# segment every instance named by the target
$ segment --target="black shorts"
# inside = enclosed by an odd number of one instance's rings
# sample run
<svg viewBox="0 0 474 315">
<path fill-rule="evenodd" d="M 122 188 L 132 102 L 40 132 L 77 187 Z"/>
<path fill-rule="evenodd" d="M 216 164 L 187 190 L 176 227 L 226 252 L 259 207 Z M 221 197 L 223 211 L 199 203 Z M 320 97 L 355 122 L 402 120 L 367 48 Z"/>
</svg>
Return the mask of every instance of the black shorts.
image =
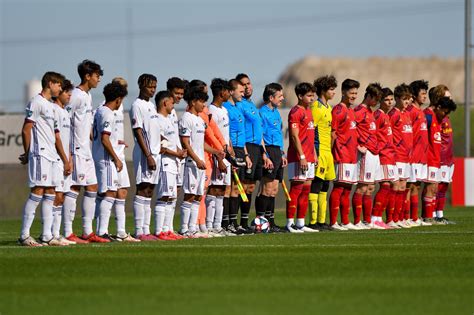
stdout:
<svg viewBox="0 0 474 315">
<path fill-rule="evenodd" d="M 245 162 L 245 153 L 244 148 L 240 147 L 233 147 L 233 148 L 235 155 L 236 158 L 240 158 L 244 160 Z M 244 179 L 245 173 L 245 167 L 241 167 L 237 168 L 237 173 L 239 177 L 240 180 Z M 232 180 L 234 180 L 234 176 L 232 174 Z"/>
<path fill-rule="evenodd" d="M 262 176 L 263 166 L 263 160 L 262 156 L 263 152 L 263 147 L 259 145 L 248 143 L 247 142 L 246 146 L 249 157 L 252 163 L 252 167 L 250 169 L 246 169 L 245 174 L 245 179 L 249 181 L 255 181 L 260 180 Z"/>
<path fill-rule="evenodd" d="M 273 164 L 274 168 L 270 170 L 263 168 L 263 176 L 269 179 L 274 180 L 276 179 L 280 181 L 280 183 L 283 178 L 283 172 L 282 157 L 281 148 L 278 146 L 266 146 L 266 150 L 269 156 L 269 157 Z"/>
</svg>

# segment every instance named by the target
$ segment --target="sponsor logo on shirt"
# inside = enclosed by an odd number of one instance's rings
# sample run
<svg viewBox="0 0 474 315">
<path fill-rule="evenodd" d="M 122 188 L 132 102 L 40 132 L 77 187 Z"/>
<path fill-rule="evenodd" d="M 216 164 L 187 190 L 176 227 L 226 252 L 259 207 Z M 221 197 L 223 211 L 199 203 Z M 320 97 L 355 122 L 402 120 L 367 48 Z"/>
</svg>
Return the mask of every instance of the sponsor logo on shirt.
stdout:
<svg viewBox="0 0 474 315">
<path fill-rule="evenodd" d="M 426 122 L 422 122 L 420 128 L 420 130 L 427 130 L 427 126 Z"/>
</svg>

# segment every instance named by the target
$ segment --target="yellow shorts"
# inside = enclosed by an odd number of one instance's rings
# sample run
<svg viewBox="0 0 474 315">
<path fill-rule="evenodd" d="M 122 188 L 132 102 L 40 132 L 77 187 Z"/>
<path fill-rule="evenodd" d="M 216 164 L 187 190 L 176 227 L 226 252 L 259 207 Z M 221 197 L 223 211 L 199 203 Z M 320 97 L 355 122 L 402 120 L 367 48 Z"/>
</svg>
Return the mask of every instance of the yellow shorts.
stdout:
<svg viewBox="0 0 474 315">
<path fill-rule="evenodd" d="M 316 166 L 315 173 L 315 177 L 317 177 L 323 180 L 328 180 L 330 181 L 335 179 L 336 177 L 333 157 L 331 152 L 325 151 L 320 151 L 320 153 L 318 157 L 318 165 Z"/>
</svg>

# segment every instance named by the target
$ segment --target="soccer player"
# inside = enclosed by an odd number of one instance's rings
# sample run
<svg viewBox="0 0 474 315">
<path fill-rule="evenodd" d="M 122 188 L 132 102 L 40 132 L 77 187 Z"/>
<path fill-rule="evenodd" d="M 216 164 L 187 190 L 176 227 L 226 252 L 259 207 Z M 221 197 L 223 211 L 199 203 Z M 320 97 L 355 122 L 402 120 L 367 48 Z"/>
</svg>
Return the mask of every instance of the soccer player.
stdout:
<svg viewBox="0 0 474 315">
<path fill-rule="evenodd" d="M 408 186 L 409 190 L 404 210 L 405 214 L 405 219 L 409 219 L 408 224 L 415 226 L 425 225 L 418 216 L 418 208 L 419 192 L 421 183 L 427 180 L 427 153 L 429 144 L 428 141 L 428 132 L 426 119 L 421 108 L 427 99 L 428 87 L 428 82 L 423 80 L 416 80 L 409 84 L 413 94 L 413 102 L 405 109 L 409 115 L 412 123 L 413 133 L 413 146 L 411 154 L 411 170 L 410 177 L 408 181 Z M 410 212 L 410 217 L 407 216 Z"/>
<path fill-rule="evenodd" d="M 375 176 L 380 167 L 380 162 L 378 154 L 378 150 L 377 133 L 375 119 L 371 108 L 378 104 L 382 95 L 382 88 L 379 83 L 371 83 L 366 88 L 363 102 L 354 109 L 358 138 L 358 162 L 357 167 L 358 183 L 352 199 L 354 218 L 354 225 L 360 228 L 384 229 L 385 225 L 381 221 L 371 222 L 372 208 L 372 194 L 375 188 Z M 363 222 L 360 221 L 361 217 L 361 209 L 363 212 Z"/>
<path fill-rule="evenodd" d="M 331 75 L 327 75 L 318 78 L 313 82 L 318 98 L 311 106 L 315 129 L 315 145 L 318 161 L 315 172 L 315 177 L 311 185 L 311 192 L 309 195 L 309 200 L 311 207 L 311 218 L 309 227 L 315 229 L 324 230 L 328 230 L 330 226 L 326 224 L 327 198 L 327 193 L 329 188 L 330 182 L 335 179 L 334 161 L 331 149 L 331 142 L 332 108 L 328 101 L 334 98 L 337 81 L 335 77 Z"/>
<path fill-rule="evenodd" d="M 23 210 L 23 217 L 20 237 L 18 241 L 20 245 L 31 247 L 46 245 L 62 245 L 52 234 L 53 218 L 53 205 L 55 198 L 55 189 L 57 178 L 56 172 L 58 167 L 57 158 L 58 153 L 64 166 L 64 175 L 70 174 L 71 170 L 68 157 L 64 151 L 58 128 L 57 106 L 51 102 L 52 97 L 57 97 L 61 92 L 61 86 L 64 78 L 61 74 L 53 72 L 46 72 L 41 80 L 42 88 L 41 93 L 33 97 L 26 108 L 26 117 L 22 129 L 22 137 L 24 152 L 19 158 L 22 164 L 29 164 L 28 169 L 30 193 Z M 42 225 L 42 233 L 38 242 L 30 234 L 30 229 L 34 219 L 37 206 L 42 203 L 41 217 Z"/>
<path fill-rule="evenodd" d="M 92 223 L 94 217 L 97 192 L 97 181 L 95 168 L 91 150 L 91 136 L 93 120 L 92 105 L 92 97 L 90 91 L 98 86 L 103 72 L 100 65 L 91 60 L 85 60 L 79 64 L 77 69 L 81 80 L 80 85 L 75 88 L 72 93 L 70 103 L 66 106 L 71 115 L 71 136 L 72 140 L 71 147 L 73 162 L 72 182 L 70 191 L 66 193 L 63 208 L 64 234 L 66 238 L 77 243 L 100 242 L 105 241 L 93 232 Z M 72 224 L 75 216 L 77 200 L 81 187 L 84 187 L 84 195 L 82 205 L 82 215 L 83 233 L 81 238 L 77 237 L 73 232 Z"/>
<path fill-rule="evenodd" d="M 103 90 L 105 101 L 104 105 L 100 106 L 95 113 L 93 127 L 93 142 L 92 147 L 97 179 L 98 179 L 98 190 L 100 197 L 98 234 L 105 242 L 109 242 L 113 240 L 109 235 L 108 231 L 109 221 L 112 209 L 116 201 L 119 184 L 118 174 L 123 171 L 123 163 L 114 149 L 119 147 L 120 134 L 117 129 L 115 111 L 118 110 L 127 94 L 127 88 L 119 82 L 114 82 L 106 85 Z"/>
<path fill-rule="evenodd" d="M 341 102 L 332 108 L 332 123 L 331 127 L 332 131 L 331 136 L 333 156 L 334 157 L 336 178 L 334 182 L 334 187 L 330 195 L 330 226 L 332 230 L 346 231 L 350 229 L 355 230 L 361 229 L 349 222 L 350 200 L 350 196 L 353 184 L 357 182 L 357 132 L 354 112 L 351 106 L 355 104 L 357 97 L 360 84 L 357 80 L 347 79 L 341 85 L 342 97 Z M 337 222 L 337 217 L 340 209 L 341 215 L 341 226 Z"/>
<path fill-rule="evenodd" d="M 134 168 L 136 179 L 136 193 L 133 204 L 135 224 L 135 237 L 143 241 L 158 240 L 155 236 L 150 233 L 151 209 L 151 200 L 155 186 L 158 182 L 161 164 L 161 158 L 160 154 L 161 146 L 161 142 L 160 125 L 155 105 L 150 100 L 155 94 L 157 83 L 157 79 L 154 75 L 148 74 L 142 74 L 138 79 L 138 84 L 140 92 L 138 97 L 133 103 L 130 112 L 131 125 L 133 132 L 135 143 L 133 153 Z"/>
<path fill-rule="evenodd" d="M 295 92 L 299 102 L 289 111 L 288 121 L 290 140 L 288 151 L 288 175 L 290 182 L 290 193 L 291 201 L 287 201 L 286 212 L 287 219 L 286 230 L 291 233 L 319 232 L 304 225 L 308 204 L 308 198 L 311 186 L 311 182 L 314 177 L 315 163 L 317 163 L 317 158 L 314 145 L 314 124 L 312 114 L 310 107 L 314 100 L 315 95 L 314 86 L 307 82 L 303 82 L 295 85 Z M 295 225 L 295 213 L 297 218 Z"/>
<path fill-rule="evenodd" d="M 282 232 L 285 230 L 275 224 L 274 217 L 275 199 L 278 193 L 278 188 L 279 184 L 283 179 L 283 172 L 288 163 L 284 150 L 283 141 L 282 119 L 279 110 L 278 110 L 284 100 L 283 87 L 277 83 L 271 83 L 266 85 L 263 94 L 263 101 L 266 103 L 260 109 L 260 115 L 262 120 L 263 130 L 263 138 L 265 146 L 265 153 L 272 162 L 272 168 L 264 168 L 262 177 L 260 183 L 259 195 L 256 197 L 255 206 L 257 212 L 257 216 L 264 216 L 269 220 L 271 227 L 270 232 Z"/>
</svg>

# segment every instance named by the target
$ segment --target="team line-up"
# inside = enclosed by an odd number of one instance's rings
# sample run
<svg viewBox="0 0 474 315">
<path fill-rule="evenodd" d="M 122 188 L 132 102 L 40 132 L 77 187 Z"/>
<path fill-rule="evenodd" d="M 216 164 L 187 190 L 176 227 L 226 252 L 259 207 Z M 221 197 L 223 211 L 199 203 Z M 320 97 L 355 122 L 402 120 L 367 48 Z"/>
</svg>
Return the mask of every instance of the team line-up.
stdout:
<svg viewBox="0 0 474 315">
<path fill-rule="evenodd" d="M 19 244 L 26 246 L 62 246 L 81 243 L 121 241 L 133 242 L 190 238 L 231 236 L 259 232 L 260 224 L 252 229 L 249 223 L 252 195 L 256 189 L 255 210 L 258 221 L 268 220 L 271 232 L 309 233 L 327 230 L 395 229 L 450 223 L 443 214 L 447 190 L 453 174 L 453 136 L 449 114 L 457 108 L 446 85 L 438 85 L 429 89 L 428 82 L 421 80 L 396 86 L 393 91 L 376 83 L 367 85 L 362 104 L 355 104 L 360 84 L 354 79 L 345 79 L 341 84 L 342 100 L 333 107 L 328 103 L 333 99 L 338 83 L 333 75 L 318 77 L 313 83 L 301 82 L 294 87 L 298 101 L 288 113 L 289 145 L 286 151 L 283 145 L 282 120 L 279 109 L 284 98 L 282 85 L 275 83 L 266 84 L 263 94 L 264 103 L 259 109 L 252 101 L 253 86 L 248 75 L 239 73 L 233 80 L 214 78 L 210 85 L 213 100 L 208 103 L 208 85 L 200 80 L 187 81 L 176 77 L 167 80 L 166 90 L 156 92 L 158 80 L 153 74 L 142 74 L 138 79 L 139 95 L 133 102 L 129 113 L 134 140 L 133 159 L 136 187 L 133 209 L 135 231 L 132 235 L 125 230 L 125 201 L 130 185 L 125 158 L 123 103 L 127 95 L 127 82 L 119 76 L 103 88 L 104 101 L 94 110 L 90 90 L 98 87 L 103 71 L 100 65 L 85 59 L 77 66 L 81 83 L 76 87 L 60 73 L 46 72 L 42 79 L 42 92 L 32 98 L 27 107 L 22 133 L 24 152 L 20 157 L 21 164 L 27 164 L 30 192 L 24 207 Z M 283 184 L 286 195 L 286 225 L 279 228 L 274 219 L 275 199 L 286 168 L 290 185 L 289 192 Z M 82 187 L 82 237 L 74 235 L 73 228 L 77 200 Z M 36 241 L 30 234 L 36 209 L 41 202 L 42 233 Z M 185 195 L 180 206 L 180 229 L 176 233 L 172 227 L 179 190 Z M 187 105 L 186 111 L 179 119 L 174 108 L 183 98 Z M 109 220 L 114 211 L 118 234 L 109 235 Z M 155 193 L 154 229 L 150 229 L 152 213 L 151 199 Z M 422 216 L 418 214 L 418 194 L 422 195 Z M 310 222 L 306 225 L 305 216 L 310 205 Z M 350 222 L 351 193 L 354 221 Z M 328 198 L 330 218 L 326 224 Z M 376 182 L 379 188 L 373 199 Z"/>
</svg>

